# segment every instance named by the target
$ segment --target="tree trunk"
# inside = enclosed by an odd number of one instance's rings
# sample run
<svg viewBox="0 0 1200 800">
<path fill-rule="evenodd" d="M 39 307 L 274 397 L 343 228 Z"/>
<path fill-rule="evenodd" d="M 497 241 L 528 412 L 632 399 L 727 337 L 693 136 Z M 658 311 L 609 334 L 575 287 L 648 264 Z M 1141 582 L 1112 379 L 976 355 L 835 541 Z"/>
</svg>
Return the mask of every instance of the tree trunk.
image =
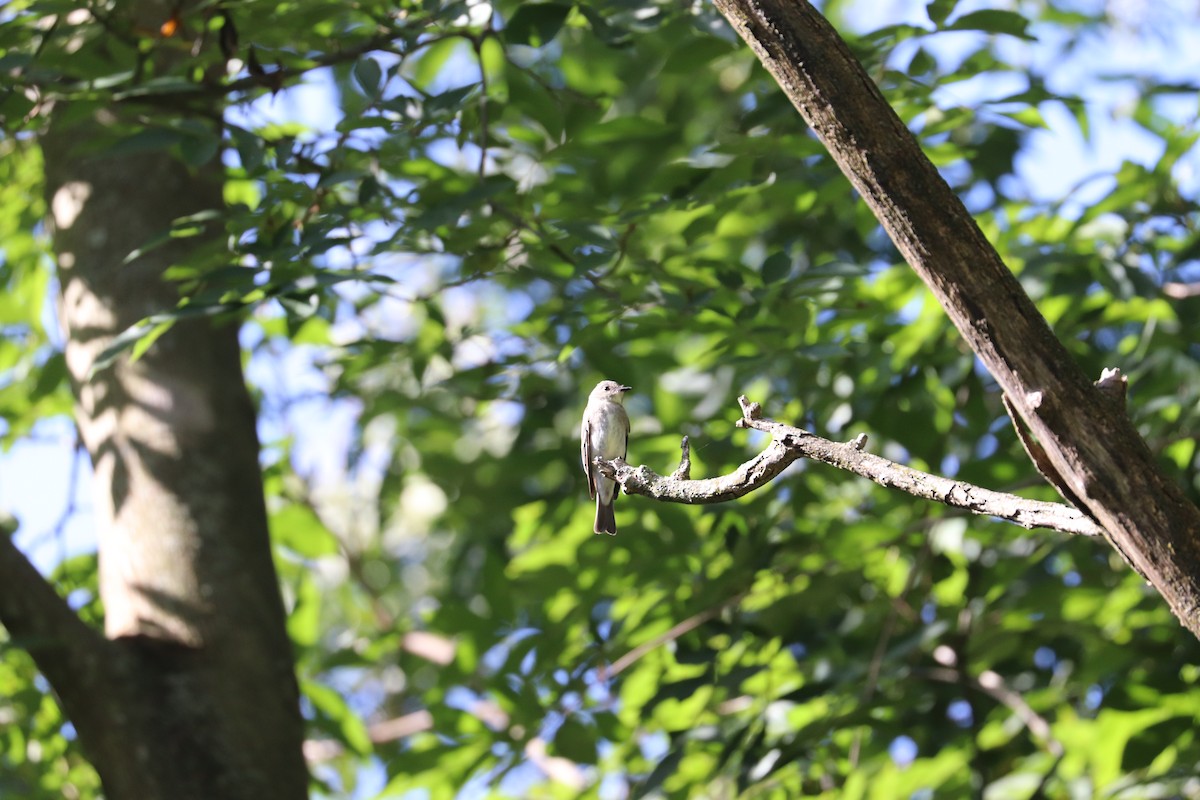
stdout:
<svg viewBox="0 0 1200 800">
<path fill-rule="evenodd" d="M 218 219 L 198 234 L 128 257 L 170 229 L 173 219 L 222 208 L 223 168 L 216 153 L 201 166 L 187 167 L 165 149 L 115 156 L 106 146 L 146 127 L 145 117 L 128 108 L 77 106 L 55 108 L 43 140 L 47 196 L 59 266 L 61 322 L 67 335 L 66 358 L 77 399 L 77 423 L 93 463 L 105 637 L 83 634 L 57 610 L 32 613 L 9 604 L 0 610 L 13 635 L 51 632 L 53 642 L 30 649 L 66 708 L 111 800 L 306 798 L 308 777 L 302 754 L 303 727 L 286 621 L 269 545 L 253 405 L 243 379 L 236 321 L 205 318 L 180 322 L 132 364 L 127 357 L 92 373 L 96 358 L 120 332 L 149 314 L 175 308 L 178 292 L 162 273 L 199 252 L 221 253 L 225 234 Z M 168 19 L 172 4 L 145 3 L 136 9 L 151 14 L 145 23 Z M 217 119 L 221 110 L 213 106 L 201 118 Z"/>
<path fill-rule="evenodd" d="M 1043 447 L 1057 473 L 1123 557 L 1154 585 L 1183 624 L 1200 637 L 1200 511 L 1161 469 L 1120 405 L 1101 393 L 1076 364 L 966 210 L 832 27 L 806 0 L 714 0 L 715 4 L 765 65 L 879 219 L 904 257 L 930 288 L 975 353 L 983 361 Z"/>
</svg>

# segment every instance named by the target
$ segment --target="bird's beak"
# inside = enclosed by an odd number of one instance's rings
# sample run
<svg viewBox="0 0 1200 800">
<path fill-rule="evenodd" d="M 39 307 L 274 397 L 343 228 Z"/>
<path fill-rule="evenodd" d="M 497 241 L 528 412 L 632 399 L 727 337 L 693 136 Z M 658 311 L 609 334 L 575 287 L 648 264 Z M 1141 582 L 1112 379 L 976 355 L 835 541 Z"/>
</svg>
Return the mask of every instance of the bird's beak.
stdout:
<svg viewBox="0 0 1200 800">
<path fill-rule="evenodd" d="M 628 386 L 622 386 L 624 385 L 620 386 L 619 387 L 619 391 L 623 393 L 626 392 L 631 391 L 632 387 Z"/>
</svg>

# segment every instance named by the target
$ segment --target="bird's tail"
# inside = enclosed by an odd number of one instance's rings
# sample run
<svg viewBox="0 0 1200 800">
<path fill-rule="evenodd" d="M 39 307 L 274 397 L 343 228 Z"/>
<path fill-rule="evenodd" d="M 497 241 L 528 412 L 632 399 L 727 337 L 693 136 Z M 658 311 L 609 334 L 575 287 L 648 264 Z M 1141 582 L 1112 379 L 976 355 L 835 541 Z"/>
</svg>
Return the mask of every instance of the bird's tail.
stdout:
<svg viewBox="0 0 1200 800">
<path fill-rule="evenodd" d="M 613 502 L 604 503 L 601 497 L 597 495 L 596 513 L 594 527 L 594 532 L 598 534 L 603 533 L 607 533 L 611 535 L 615 535 L 617 531 Z"/>
</svg>

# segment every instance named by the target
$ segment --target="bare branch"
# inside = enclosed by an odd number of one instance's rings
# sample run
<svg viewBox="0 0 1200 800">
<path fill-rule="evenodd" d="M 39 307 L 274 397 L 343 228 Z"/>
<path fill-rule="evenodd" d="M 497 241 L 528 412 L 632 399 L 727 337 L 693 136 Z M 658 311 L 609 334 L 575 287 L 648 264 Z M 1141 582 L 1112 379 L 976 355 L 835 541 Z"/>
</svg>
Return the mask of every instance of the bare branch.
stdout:
<svg viewBox="0 0 1200 800">
<path fill-rule="evenodd" d="M 1056 488 L 1062 497 L 1077 508 L 1086 507 L 1076 496 L 1051 462 L 1041 445 L 1035 438 L 1007 395 L 1001 394 L 1002 404 L 1012 423 L 1018 439 L 1026 453 L 1037 470 L 1050 484 Z"/>
<path fill-rule="evenodd" d="M 383 744 L 409 737 L 434 728 L 434 718 L 428 710 L 422 709 L 401 716 L 383 720 L 370 724 L 366 729 L 372 744 Z M 329 761 L 341 755 L 345 748 L 340 742 L 332 739 L 307 739 L 303 745 L 304 756 L 310 764 Z"/>
<path fill-rule="evenodd" d="M 1164 294 L 1174 299 L 1185 299 L 1196 296 L 1200 296 L 1200 282 L 1189 283 L 1177 282 L 1169 282 L 1163 284 L 1162 289 Z"/>
<path fill-rule="evenodd" d="M 1102 536 L 1101 528 L 1084 513 L 1065 504 L 1037 501 L 916 470 L 864 451 L 865 438 L 861 436 L 845 444 L 828 440 L 802 429 L 759 417 L 759 406 L 742 398 L 743 417 L 736 422 L 738 427 L 756 429 L 770 434 L 774 438 L 767 448 L 729 474 L 715 478 L 690 480 L 673 476 L 662 476 L 645 466 L 632 467 L 621 460 L 595 460 L 601 471 L 621 483 L 627 494 L 649 496 L 663 501 L 690 504 L 711 504 L 735 499 L 766 485 L 797 459 L 806 458 L 822 462 L 870 479 L 883 486 L 902 490 L 912 495 L 982 515 L 1004 519 L 1026 528 L 1048 528 L 1077 535 Z"/>
<path fill-rule="evenodd" d="M 741 592 L 721 603 L 697 613 L 677 624 L 667 631 L 651 640 L 635 647 L 608 666 L 601 665 L 598 671 L 598 678 L 602 683 L 613 677 L 653 650 L 664 644 L 675 640 L 715 617 L 727 608 L 738 603 L 746 596 L 747 592 Z"/>
<path fill-rule="evenodd" d="M 860 706 L 868 707 L 878 687 L 880 675 L 888 648 L 896 629 L 896 624 L 903 607 L 911 615 L 912 610 L 907 601 L 907 596 L 916 584 L 918 577 L 922 572 L 922 565 L 927 559 L 932 551 L 930 539 L 925 539 L 909 572 L 902 590 L 889 604 L 888 611 L 880 631 L 879 637 L 868 668 L 865 684 L 860 701 Z M 858 767 L 863 739 L 864 729 L 858 728 L 848 754 L 851 767 Z M 861 434 L 854 441 L 862 439 L 865 446 L 865 435 Z"/>
<path fill-rule="evenodd" d="M 1009 687 L 998 673 L 992 670 L 986 670 L 977 678 L 954 668 L 938 668 L 919 669 L 914 672 L 916 676 L 951 684 L 959 684 L 964 683 L 971 688 L 985 694 L 1009 708 L 1021 722 L 1035 737 L 1043 742 L 1046 750 L 1055 757 L 1060 757 L 1063 753 L 1063 745 L 1056 739 L 1048 722 L 1033 709 L 1018 692 Z"/>
</svg>

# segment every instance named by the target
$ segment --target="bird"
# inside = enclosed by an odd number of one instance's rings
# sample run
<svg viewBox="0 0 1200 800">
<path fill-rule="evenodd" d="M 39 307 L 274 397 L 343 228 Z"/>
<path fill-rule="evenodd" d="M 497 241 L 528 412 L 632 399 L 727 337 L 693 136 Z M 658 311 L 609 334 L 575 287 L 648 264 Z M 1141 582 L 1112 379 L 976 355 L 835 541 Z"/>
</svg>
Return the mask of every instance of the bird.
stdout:
<svg viewBox="0 0 1200 800">
<path fill-rule="evenodd" d="M 610 380 L 603 380 L 591 391 L 583 416 L 581 428 L 581 454 L 583 467 L 588 483 L 589 497 L 596 500 L 594 532 L 615 535 L 617 530 L 613 505 L 617 491 L 617 483 L 601 474 L 593 463 L 594 458 L 614 459 L 626 457 L 630 422 L 622 403 L 624 394 L 632 388 Z"/>
</svg>

